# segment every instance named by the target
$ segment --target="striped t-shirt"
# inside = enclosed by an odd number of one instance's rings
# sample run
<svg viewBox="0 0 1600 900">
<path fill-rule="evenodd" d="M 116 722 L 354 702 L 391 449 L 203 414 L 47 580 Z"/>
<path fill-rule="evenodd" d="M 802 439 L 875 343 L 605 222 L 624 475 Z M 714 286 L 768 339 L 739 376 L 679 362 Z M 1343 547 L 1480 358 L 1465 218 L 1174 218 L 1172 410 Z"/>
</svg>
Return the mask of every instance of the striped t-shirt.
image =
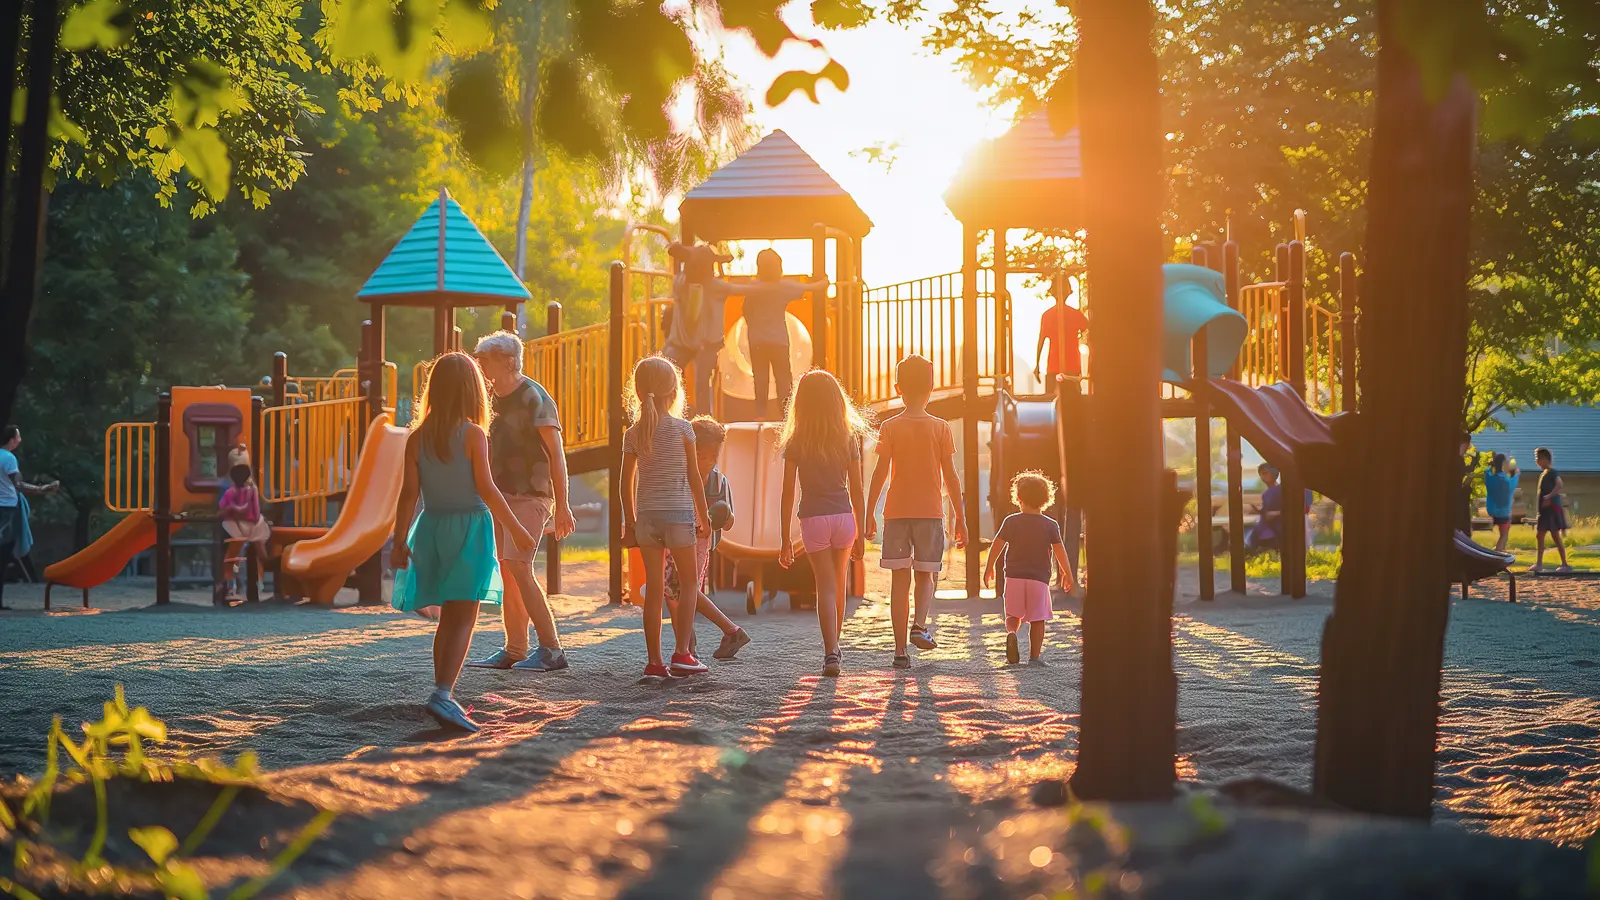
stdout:
<svg viewBox="0 0 1600 900">
<path fill-rule="evenodd" d="M 635 511 L 671 515 L 668 521 L 692 522 L 694 507 L 688 476 L 688 461 L 684 444 L 685 438 L 691 446 L 688 452 L 693 453 L 694 433 L 688 421 L 670 416 L 662 416 L 659 420 L 649 453 L 641 453 L 638 446 L 638 424 L 628 427 L 623 438 L 623 453 L 634 453 L 638 457 Z"/>
</svg>

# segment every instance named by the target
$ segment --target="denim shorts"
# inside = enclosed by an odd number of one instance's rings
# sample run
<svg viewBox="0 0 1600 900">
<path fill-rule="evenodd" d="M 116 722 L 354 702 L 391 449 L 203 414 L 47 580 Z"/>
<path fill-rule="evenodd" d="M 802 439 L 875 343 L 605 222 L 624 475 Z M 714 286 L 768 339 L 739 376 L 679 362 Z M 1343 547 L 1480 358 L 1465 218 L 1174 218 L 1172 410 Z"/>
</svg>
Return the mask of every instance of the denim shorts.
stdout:
<svg viewBox="0 0 1600 900">
<path fill-rule="evenodd" d="M 680 521 L 685 515 L 681 513 L 660 511 L 640 511 L 637 516 L 635 527 L 635 536 L 638 547 L 674 549 L 693 546 L 696 542 L 695 526 L 691 522 Z M 693 512 L 686 514 L 692 517 Z"/>
<path fill-rule="evenodd" d="M 936 573 L 942 570 L 945 545 L 944 521 L 939 518 L 892 518 L 884 521 L 880 567 L 891 570 L 910 568 L 917 572 Z"/>
</svg>

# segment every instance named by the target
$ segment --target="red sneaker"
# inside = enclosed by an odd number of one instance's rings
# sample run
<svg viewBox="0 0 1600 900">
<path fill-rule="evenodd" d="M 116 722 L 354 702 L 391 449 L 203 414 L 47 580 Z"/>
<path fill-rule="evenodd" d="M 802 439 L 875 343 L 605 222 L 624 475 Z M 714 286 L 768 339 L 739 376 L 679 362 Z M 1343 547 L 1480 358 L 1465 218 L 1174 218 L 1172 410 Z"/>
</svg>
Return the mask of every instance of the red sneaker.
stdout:
<svg viewBox="0 0 1600 900">
<path fill-rule="evenodd" d="M 684 676 L 708 672 L 708 666 L 700 662 L 692 652 L 682 652 L 673 654 L 671 661 L 671 673 L 675 676 Z"/>
<path fill-rule="evenodd" d="M 643 675 L 646 677 L 660 677 L 667 678 L 673 676 L 673 672 L 664 664 L 657 663 L 647 665 Z"/>
</svg>

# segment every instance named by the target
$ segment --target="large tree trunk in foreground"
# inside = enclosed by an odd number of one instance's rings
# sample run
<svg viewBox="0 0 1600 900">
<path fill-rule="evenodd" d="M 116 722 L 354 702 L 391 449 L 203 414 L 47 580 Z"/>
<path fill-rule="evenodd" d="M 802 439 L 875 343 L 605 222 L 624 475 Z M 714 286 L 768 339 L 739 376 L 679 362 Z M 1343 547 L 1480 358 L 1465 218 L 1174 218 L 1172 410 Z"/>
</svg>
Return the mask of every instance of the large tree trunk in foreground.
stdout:
<svg viewBox="0 0 1600 900">
<path fill-rule="evenodd" d="M 1087 433 L 1089 472 L 1121 472 L 1112 484 L 1089 484 L 1088 592 L 1083 613 L 1083 664 L 1079 761 L 1071 784 L 1080 797 L 1141 801 L 1170 797 L 1175 779 L 1176 690 L 1171 655 L 1170 595 L 1166 595 L 1165 561 L 1153 565 L 1150 552 L 1160 546 L 1162 439 L 1159 405 L 1159 342 L 1150 340 L 1149 323 L 1160 320 L 1163 258 L 1159 219 L 1162 199 L 1158 69 L 1152 42 L 1153 12 L 1147 0 L 1084 0 L 1078 7 L 1082 39 L 1078 62 L 1079 102 L 1088 264 L 1094 280 L 1091 413 L 1094 427 Z"/>
<path fill-rule="evenodd" d="M 1360 421 L 1349 461 L 1356 475 L 1344 507 L 1343 565 L 1323 640 L 1314 787 L 1318 795 L 1353 810 L 1426 819 L 1431 813 L 1440 681 L 1449 605 L 1452 514 L 1461 478 L 1457 448 L 1465 380 L 1470 213 L 1473 195 L 1476 96 L 1462 78 L 1436 103 L 1426 96 L 1416 60 L 1395 35 L 1395 1 L 1379 3 L 1380 57 L 1361 322 Z"/>
</svg>

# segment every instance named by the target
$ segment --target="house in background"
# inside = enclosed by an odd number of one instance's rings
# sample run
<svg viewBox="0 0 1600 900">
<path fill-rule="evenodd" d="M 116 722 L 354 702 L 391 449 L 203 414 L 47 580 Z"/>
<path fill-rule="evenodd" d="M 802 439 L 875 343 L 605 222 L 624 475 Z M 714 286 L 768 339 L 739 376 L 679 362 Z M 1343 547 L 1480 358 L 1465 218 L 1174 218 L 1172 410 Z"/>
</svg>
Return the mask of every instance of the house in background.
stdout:
<svg viewBox="0 0 1600 900">
<path fill-rule="evenodd" d="M 1484 453 L 1501 452 L 1516 462 L 1521 471 L 1518 486 L 1518 509 L 1531 513 L 1537 492 L 1538 468 L 1534 458 L 1535 449 L 1542 446 L 1550 449 L 1554 457 L 1554 466 L 1561 473 L 1569 505 L 1568 513 L 1571 518 L 1600 515 L 1600 406 L 1543 405 L 1502 419 L 1505 431 L 1481 431 L 1473 436 L 1473 447 Z"/>
</svg>

